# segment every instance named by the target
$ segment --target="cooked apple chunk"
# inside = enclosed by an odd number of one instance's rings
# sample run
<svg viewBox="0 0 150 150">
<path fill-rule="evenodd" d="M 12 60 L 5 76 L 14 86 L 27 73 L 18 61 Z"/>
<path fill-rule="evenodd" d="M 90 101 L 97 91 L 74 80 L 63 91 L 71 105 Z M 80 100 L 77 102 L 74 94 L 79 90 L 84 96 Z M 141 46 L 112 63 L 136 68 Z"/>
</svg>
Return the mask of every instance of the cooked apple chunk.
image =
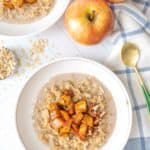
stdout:
<svg viewBox="0 0 150 150">
<path fill-rule="evenodd" d="M 83 117 L 83 114 L 82 113 L 78 113 L 72 116 L 73 120 L 74 123 L 79 124 L 81 121 Z"/>
<path fill-rule="evenodd" d="M 26 3 L 28 3 L 32 4 L 36 2 L 38 0 L 25 0 Z"/>
<path fill-rule="evenodd" d="M 57 103 L 56 102 L 52 102 L 51 104 L 50 102 L 49 109 L 51 111 L 58 110 L 59 108 Z"/>
<path fill-rule="evenodd" d="M 13 9 L 14 7 L 10 0 L 4 0 L 4 6 L 7 8 Z"/>
<path fill-rule="evenodd" d="M 56 129 L 58 129 L 64 125 L 64 120 L 61 118 L 57 118 L 52 121 L 52 126 Z"/>
<path fill-rule="evenodd" d="M 73 101 L 72 101 L 70 96 L 66 95 L 62 95 L 59 101 L 58 102 L 60 105 L 64 107 L 66 111 L 68 111 L 69 114 L 73 114 L 74 112 L 74 105 Z"/>
<path fill-rule="evenodd" d="M 59 101 L 58 102 L 60 105 L 65 106 L 69 106 L 72 101 L 70 96 L 66 95 L 62 95 Z"/>
<path fill-rule="evenodd" d="M 93 119 L 90 115 L 86 114 L 85 114 L 83 118 L 82 123 L 88 125 L 89 127 L 93 127 Z"/>
<path fill-rule="evenodd" d="M 80 113 L 85 112 L 83 113 L 87 112 L 87 104 L 86 100 L 82 100 L 78 101 L 75 105 L 75 111 L 76 113 Z"/>
<path fill-rule="evenodd" d="M 60 117 L 61 115 L 59 110 L 54 110 L 50 112 L 50 116 L 51 120 L 55 120 L 53 119 Z"/>
<path fill-rule="evenodd" d="M 78 125 L 73 123 L 72 126 L 72 128 L 75 134 L 78 134 L 79 130 L 79 129 Z"/>
<path fill-rule="evenodd" d="M 81 140 L 85 140 L 88 128 L 89 127 L 85 124 L 81 124 L 79 130 L 79 136 Z"/>
<path fill-rule="evenodd" d="M 66 126 L 62 127 L 59 129 L 59 135 L 64 136 L 70 133 L 70 127 Z"/>
<path fill-rule="evenodd" d="M 60 112 L 64 120 L 66 120 L 66 121 L 70 119 L 70 117 L 68 113 L 69 112 L 67 112 L 63 110 L 60 111 Z"/>
<path fill-rule="evenodd" d="M 12 3 L 14 7 L 22 7 L 24 3 L 24 0 L 11 0 L 11 4 Z"/>
</svg>

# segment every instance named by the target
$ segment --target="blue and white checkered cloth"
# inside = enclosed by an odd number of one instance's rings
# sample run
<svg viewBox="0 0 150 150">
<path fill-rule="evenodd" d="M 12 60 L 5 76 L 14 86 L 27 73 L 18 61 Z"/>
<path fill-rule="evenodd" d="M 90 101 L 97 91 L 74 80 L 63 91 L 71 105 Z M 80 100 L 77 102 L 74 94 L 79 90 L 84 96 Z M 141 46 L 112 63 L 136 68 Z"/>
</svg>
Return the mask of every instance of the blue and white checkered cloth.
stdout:
<svg viewBox="0 0 150 150">
<path fill-rule="evenodd" d="M 110 6 L 114 9 L 116 17 L 116 21 L 113 38 L 112 43 L 114 44 L 114 48 L 120 50 L 120 46 L 119 48 L 117 48 L 118 44 L 122 46 L 125 41 L 129 41 L 134 43 L 138 45 L 141 51 L 141 58 L 139 64 L 138 63 L 139 70 L 143 77 L 148 87 L 150 87 L 150 0 L 130 0 L 125 3 L 121 4 L 113 4 Z M 109 58 L 107 62 L 106 63 L 107 65 L 113 62 L 113 66 L 109 66 L 112 68 L 112 67 L 116 69 L 115 73 L 119 76 L 124 83 L 129 93 L 132 105 L 133 113 L 133 123 L 130 137 L 128 142 L 125 148 L 125 150 L 150 150 L 150 122 L 148 114 L 144 97 L 141 89 L 138 83 L 137 79 L 133 70 L 128 68 L 125 68 L 121 62 L 121 61 L 120 57 L 120 62 L 117 61 L 119 56 L 115 55 L 115 51 Z"/>
</svg>

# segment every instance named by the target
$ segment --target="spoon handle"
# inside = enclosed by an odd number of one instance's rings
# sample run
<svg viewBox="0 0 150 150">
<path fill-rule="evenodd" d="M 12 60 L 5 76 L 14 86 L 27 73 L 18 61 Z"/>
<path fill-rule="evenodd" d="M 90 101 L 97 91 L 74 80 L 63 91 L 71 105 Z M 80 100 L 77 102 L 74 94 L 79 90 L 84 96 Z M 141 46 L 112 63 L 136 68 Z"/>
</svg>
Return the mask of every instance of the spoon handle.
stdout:
<svg viewBox="0 0 150 150">
<path fill-rule="evenodd" d="M 138 80 L 140 84 L 145 97 L 148 109 L 149 115 L 150 113 L 150 94 L 145 84 L 144 83 L 144 82 L 138 71 L 136 67 L 134 69 L 137 76 Z"/>
</svg>

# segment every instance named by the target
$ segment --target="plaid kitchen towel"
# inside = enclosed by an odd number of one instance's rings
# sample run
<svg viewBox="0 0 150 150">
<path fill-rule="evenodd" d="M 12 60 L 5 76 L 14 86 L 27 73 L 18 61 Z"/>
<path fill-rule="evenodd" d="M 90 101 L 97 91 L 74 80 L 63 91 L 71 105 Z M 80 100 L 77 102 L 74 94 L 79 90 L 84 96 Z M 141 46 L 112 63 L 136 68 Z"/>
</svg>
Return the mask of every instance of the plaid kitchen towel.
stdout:
<svg viewBox="0 0 150 150">
<path fill-rule="evenodd" d="M 123 45 L 124 42 L 129 41 L 134 43 L 138 45 L 141 51 L 141 58 L 139 64 L 138 63 L 139 70 L 145 81 L 146 85 L 150 88 L 150 0 L 131 0 L 133 1 L 128 1 L 124 4 L 113 4 L 110 6 L 114 9 L 116 17 L 116 21 L 114 31 L 113 39 L 111 39 L 115 49 L 119 45 Z M 116 57 L 114 52 L 108 59 L 107 63 L 106 61 L 106 65 L 107 65 L 111 63 L 110 69 L 112 67 L 117 70 L 113 71 L 119 76 L 124 83 L 127 89 L 130 96 L 133 112 L 133 123 L 131 132 L 129 140 L 125 148 L 125 150 L 150 150 L 150 121 L 147 110 L 144 96 L 136 78 L 134 71 L 131 69 L 125 68 L 125 66 L 121 62 L 115 61 L 120 59 L 116 54 Z M 123 44 L 118 44 L 118 43 L 122 43 Z M 122 69 L 119 68 L 124 68 Z"/>
</svg>

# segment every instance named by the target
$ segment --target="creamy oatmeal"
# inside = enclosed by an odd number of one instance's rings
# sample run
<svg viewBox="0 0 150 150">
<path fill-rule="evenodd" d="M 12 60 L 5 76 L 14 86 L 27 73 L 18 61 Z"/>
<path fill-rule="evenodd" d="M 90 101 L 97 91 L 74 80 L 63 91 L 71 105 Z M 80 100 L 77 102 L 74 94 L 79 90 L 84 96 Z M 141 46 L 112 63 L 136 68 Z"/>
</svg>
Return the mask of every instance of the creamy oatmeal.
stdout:
<svg viewBox="0 0 150 150">
<path fill-rule="evenodd" d="M 102 86 L 98 80 L 91 76 L 82 74 L 65 74 L 63 75 L 59 75 L 55 77 L 48 83 L 44 86 L 40 93 L 34 110 L 33 117 L 34 126 L 37 133 L 41 141 L 49 145 L 49 148 L 53 150 L 88 150 L 95 150 L 103 145 L 107 140 L 111 134 L 115 124 L 115 106 L 112 99 L 111 94 Z"/>
<path fill-rule="evenodd" d="M 50 11 L 54 3 L 54 0 L 4 0 L 2 4 L 2 2 L 0 2 L 1 9 L 0 10 L 0 19 L 8 22 L 21 23 L 25 23 L 32 22 L 38 19 L 47 15 Z"/>
</svg>

